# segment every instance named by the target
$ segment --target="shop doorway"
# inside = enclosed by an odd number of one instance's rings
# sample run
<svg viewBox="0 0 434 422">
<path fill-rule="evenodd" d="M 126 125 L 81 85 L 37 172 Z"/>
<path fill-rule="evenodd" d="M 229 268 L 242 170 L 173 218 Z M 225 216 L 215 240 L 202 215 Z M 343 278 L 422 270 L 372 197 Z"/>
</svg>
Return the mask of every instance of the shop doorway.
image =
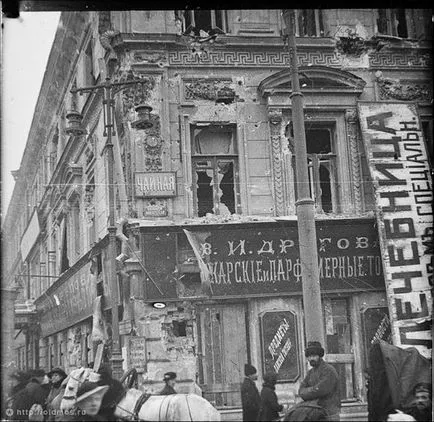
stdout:
<svg viewBox="0 0 434 422">
<path fill-rule="evenodd" d="M 198 320 L 199 350 L 199 381 L 205 398 L 216 406 L 241 406 L 240 384 L 244 377 L 244 366 L 248 358 L 248 337 L 246 327 L 246 308 L 244 304 L 231 304 L 229 305 L 214 305 L 201 308 Z"/>
</svg>

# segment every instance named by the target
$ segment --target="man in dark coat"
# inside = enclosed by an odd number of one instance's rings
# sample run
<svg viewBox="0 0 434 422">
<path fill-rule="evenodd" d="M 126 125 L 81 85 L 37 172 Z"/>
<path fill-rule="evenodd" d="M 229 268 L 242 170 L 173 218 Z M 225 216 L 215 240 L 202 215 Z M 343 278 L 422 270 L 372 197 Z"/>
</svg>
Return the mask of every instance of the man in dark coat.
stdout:
<svg viewBox="0 0 434 422">
<path fill-rule="evenodd" d="M 168 372 L 164 374 L 164 378 L 163 379 L 165 383 L 165 387 L 159 392 L 159 395 L 166 395 L 177 394 L 176 390 L 174 388 L 176 381 L 177 374 L 174 372 Z"/>
<path fill-rule="evenodd" d="M 328 421 L 340 421 L 340 400 L 338 375 L 333 366 L 327 363 L 322 359 L 324 355 L 324 350 L 319 342 L 313 341 L 308 343 L 305 354 L 312 368 L 308 372 L 305 378 L 302 382 L 299 389 L 299 395 L 303 400 L 308 401 L 315 400 L 319 406 L 323 407 L 327 411 L 328 417 Z"/>
<path fill-rule="evenodd" d="M 278 403 L 277 396 L 275 392 L 275 385 L 277 381 L 277 377 L 275 373 L 268 373 L 264 375 L 264 380 L 263 387 L 261 391 L 261 400 L 259 416 L 258 421 L 270 422 L 279 420 L 279 412 L 283 411 L 283 406 Z"/>
<path fill-rule="evenodd" d="M 38 404 L 44 407 L 49 391 L 48 381 L 45 372 L 42 370 L 32 370 L 30 373 L 30 380 L 24 388 L 16 394 L 12 409 L 11 419 L 14 420 L 27 421 L 29 418 L 29 411 L 33 404 Z"/>
<path fill-rule="evenodd" d="M 259 413 L 260 405 L 260 395 L 255 383 L 258 377 L 256 368 L 249 364 L 245 364 L 244 370 L 245 376 L 244 380 L 241 386 L 241 395 L 243 414 L 243 421 L 257 421 Z"/>
</svg>

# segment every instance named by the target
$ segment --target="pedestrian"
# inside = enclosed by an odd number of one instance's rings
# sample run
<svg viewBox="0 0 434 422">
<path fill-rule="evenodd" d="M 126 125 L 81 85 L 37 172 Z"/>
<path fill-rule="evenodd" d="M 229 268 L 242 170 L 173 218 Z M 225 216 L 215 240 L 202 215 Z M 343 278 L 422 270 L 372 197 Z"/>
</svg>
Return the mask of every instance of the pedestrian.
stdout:
<svg viewBox="0 0 434 422">
<path fill-rule="evenodd" d="M 245 364 L 244 369 L 245 377 L 243 382 L 241 386 L 241 395 L 243 414 L 243 421 L 258 421 L 261 397 L 255 383 L 258 377 L 256 368 L 249 364 Z"/>
<path fill-rule="evenodd" d="M 277 374 L 270 372 L 264 375 L 263 387 L 261 391 L 260 398 L 260 408 L 258 421 L 270 422 L 274 421 L 278 421 L 280 419 L 279 412 L 283 411 L 283 406 L 278 403 L 277 396 L 275 392 L 275 385 L 277 381 Z"/>
<path fill-rule="evenodd" d="M 68 376 L 62 368 L 57 367 L 53 369 L 47 374 L 50 379 L 50 390 L 46 400 L 46 407 L 48 415 L 47 420 L 51 422 L 56 420 L 56 413 L 59 413 L 60 406 L 59 405 L 59 400 L 53 400 L 64 393 L 67 384 L 63 382 Z"/>
<path fill-rule="evenodd" d="M 25 388 L 31 377 L 29 373 L 24 371 L 16 370 L 9 376 L 10 380 L 8 397 L 6 399 L 6 404 L 5 409 L 13 409 L 14 404 L 16 400 L 16 397 L 19 392 Z M 10 416 L 3 414 L 2 416 L 6 421 Z"/>
<path fill-rule="evenodd" d="M 412 396 L 413 398 L 409 406 L 401 410 L 404 412 L 404 413 L 413 417 L 415 421 L 432 421 L 432 415 L 431 413 L 432 409 L 432 386 L 428 383 L 423 382 L 416 384 L 412 391 Z M 390 414 L 388 419 L 392 420 Z"/>
<path fill-rule="evenodd" d="M 340 421 L 340 400 L 338 375 L 334 367 L 323 360 L 324 350 L 319 341 L 308 342 L 308 346 L 305 351 L 305 355 L 308 360 L 311 367 L 301 384 L 299 390 L 299 396 L 305 401 L 316 401 L 317 404 L 326 410 L 328 421 Z"/>
<path fill-rule="evenodd" d="M 30 379 L 26 386 L 16 394 L 12 408 L 11 420 L 16 420 L 25 421 L 29 420 L 29 413 L 33 405 L 38 405 L 43 409 L 45 405 L 46 399 L 49 393 L 49 381 L 44 370 L 38 369 L 29 371 Z"/>
<path fill-rule="evenodd" d="M 102 399 L 99 415 L 108 420 L 115 420 L 114 413 L 117 404 L 121 399 L 125 393 L 125 389 L 122 383 L 118 380 L 112 377 L 112 372 L 110 366 L 106 364 L 102 364 L 98 371 L 100 378 L 97 382 L 97 386 L 107 386 L 109 387 L 107 391 L 104 395 Z"/>
<path fill-rule="evenodd" d="M 175 391 L 174 387 L 176 383 L 177 374 L 174 372 L 168 372 L 164 374 L 163 382 L 164 380 L 165 384 L 164 388 L 157 394 L 162 395 L 166 395 L 177 394 L 176 389 Z"/>
<path fill-rule="evenodd" d="M 49 405 L 55 397 L 59 394 L 62 389 L 62 382 L 66 379 L 67 375 L 63 369 L 58 367 L 53 369 L 47 374 L 50 379 L 50 390 L 46 401 L 47 405 Z"/>
</svg>

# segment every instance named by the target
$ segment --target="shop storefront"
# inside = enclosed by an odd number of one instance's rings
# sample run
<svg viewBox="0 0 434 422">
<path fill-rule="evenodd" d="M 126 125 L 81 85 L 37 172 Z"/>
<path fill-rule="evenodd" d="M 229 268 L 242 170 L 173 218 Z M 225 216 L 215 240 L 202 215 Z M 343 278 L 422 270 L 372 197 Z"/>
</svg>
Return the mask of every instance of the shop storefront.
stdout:
<svg viewBox="0 0 434 422">
<path fill-rule="evenodd" d="M 179 357 L 193 358 L 189 376 L 181 377 L 181 382 L 194 381 L 199 385 L 205 397 L 218 406 L 237 407 L 241 406 L 240 383 L 244 376 L 244 364 L 250 362 L 258 368 L 260 379 L 266 371 L 275 371 L 278 375 L 278 393 L 285 402 L 293 400 L 299 384 L 306 372 L 304 326 L 304 316 L 309 317 L 309 310 L 303 310 L 301 274 L 296 220 L 268 221 L 218 225 L 192 225 L 179 227 L 140 227 L 140 244 L 145 272 L 142 277 L 144 281 L 143 313 L 152 302 L 166 302 L 167 308 L 153 311 L 155 325 L 136 309 L 135 319 L 139 336 L 143 336 L 151 361 L 143 364 L 148 370 L 143 372 L 145 384 L 159 378 L 157 367 L 183 371 Z M 339 374 L 342 401 L 366 402 L 363 374 L 368 346 L 373 338 L 387 338 L 390 333 L 381 257 L 374 219 L 317 220 L 318 248 L 327 360 L 335 366 Z M 184 338 L 189 347 L 178 347 L 178 353 L 164 362 L 152 360 L 159 334 L 162 339 L 160 345 L 164 348 L 168 343 L 179 344 L 179 337 Z M 150 341 L 141 325 L 140 320 L 155 328 Z M 210 281 L 210 286 L 203 285 L 204 271 Z M 164 324 L 170 325 L 170 329 L 164 328 Z M 187 315 L 189 306 L 193 310 Z"/>
</svg>

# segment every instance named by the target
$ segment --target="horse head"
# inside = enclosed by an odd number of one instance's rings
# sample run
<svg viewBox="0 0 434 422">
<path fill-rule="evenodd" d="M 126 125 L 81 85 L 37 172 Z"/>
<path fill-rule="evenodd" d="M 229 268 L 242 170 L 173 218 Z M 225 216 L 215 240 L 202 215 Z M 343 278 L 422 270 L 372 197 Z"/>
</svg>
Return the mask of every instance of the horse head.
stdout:
<svg viewBox="0 0 434 422">
<path fill-rule="evenodd" d="M 61 410 L 68 410 L 72 408 L 76 403 L 77 399 L 77 393 L 80 386 L 86 381 L 95 382 L 99 380 L 99 374 L 93 372 L 90 368 L 86 368 L 82 367 L 71 371 L 66 380 L 66 386 L 64 394 L 60 406 Z"/>
</svg>

